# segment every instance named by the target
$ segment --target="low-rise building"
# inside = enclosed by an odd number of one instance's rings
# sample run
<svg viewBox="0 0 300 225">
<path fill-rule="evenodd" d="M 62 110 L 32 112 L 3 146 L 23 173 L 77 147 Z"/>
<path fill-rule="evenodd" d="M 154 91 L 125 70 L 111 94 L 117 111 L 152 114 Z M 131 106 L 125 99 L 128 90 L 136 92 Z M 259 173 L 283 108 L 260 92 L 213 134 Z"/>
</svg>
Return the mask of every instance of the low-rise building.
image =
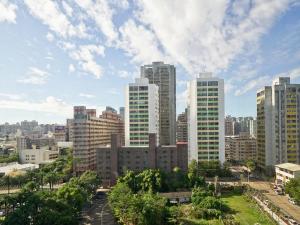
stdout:
<svg viewBox="0 0 300 225">
<path fill-rule="evenodd" d="M 19 159 L 22 164 L 32 163 L 33 164 L 37 164 L 37 165 L 50 163 L 57 159 L 58 157 L 58 152 L 56 148 L 45 147 L 38 149 L 37 149 L 34 145 L 32 149 L 24 149 L 19 151 Z"/>
<path fill-rule="evenodd" d="M 275 179 L 276 184 L 283 184 L 287 183 L 291 179 L 296 178 L 300 178 L 300 165 L 291 163 L 285 163 L 276 165 L 275 164 L 276 181 Z"/>
<path fill-rule="evenodd" d="M 243 132 L 241 132 L 240 135 L 234 136 L 227 136 L 225 139 L 225 157 L 227 161 L 239 161 L 252 160 L 256 160 L 256 138 L 252 136 L 249 135 L 249 133 Z"/>
<path fill-rule="evenodd" d="M 177 143 L 177 145 L 161 146 L 157 146 L 156 134 L 149 134 L 149 146 L 122 146 L 120 140 L 120 136 L 112 133 L 111 140 L 111 146 L 96 148 L 96 158 L 97 172 L 101 178 L 103 185 L 108 186 L 114 185 L 119 175 L 123 175 L 126 170 L 131 170 L 139 173 L 145 169 L 160 169 L 165 172 L 171 172 L 174 167 L 178 167 L 184 171 L 187 171 L 188 167 L 188 162 L 187 143 L 185 142 Z"/>
</svg>

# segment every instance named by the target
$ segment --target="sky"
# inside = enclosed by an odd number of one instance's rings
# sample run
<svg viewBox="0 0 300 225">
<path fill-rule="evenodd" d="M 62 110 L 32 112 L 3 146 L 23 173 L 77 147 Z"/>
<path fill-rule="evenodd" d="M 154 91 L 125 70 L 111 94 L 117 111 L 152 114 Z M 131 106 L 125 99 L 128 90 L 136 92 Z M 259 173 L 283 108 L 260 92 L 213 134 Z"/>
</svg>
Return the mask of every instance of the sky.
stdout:
<svg viewBox="0 0 300 225">
<path fill-rule="evenodd" d="M 201 72 L 210 72 L 225 80 L 225 113 L 235 116 L 256 116 L 256 91 L 266 85 L 271 85 L 273 79 L 279 76 L 290 76 L 293 83 L 300 83 L 300 0 L 217 0 L 211 1 L 195 0 L 33 0 L 0 0 L 0 124 L 6 122 L 12 123 L 24 120 L 36 120 L 42 123 L 65 123 L 66 118 L 72 118 L 73 105 L 84 105 L 97 109 L 99 113 L 108 105 L 117 109 L 125 104 L 124 94 L 125 86 L 139 76 L 140 66 L 155 61 L 162 61 L 176 66 L 177 78 L 177 114 L 181 113 L 186 106 L 187 98 L 186 84 Z"/>
</svg>

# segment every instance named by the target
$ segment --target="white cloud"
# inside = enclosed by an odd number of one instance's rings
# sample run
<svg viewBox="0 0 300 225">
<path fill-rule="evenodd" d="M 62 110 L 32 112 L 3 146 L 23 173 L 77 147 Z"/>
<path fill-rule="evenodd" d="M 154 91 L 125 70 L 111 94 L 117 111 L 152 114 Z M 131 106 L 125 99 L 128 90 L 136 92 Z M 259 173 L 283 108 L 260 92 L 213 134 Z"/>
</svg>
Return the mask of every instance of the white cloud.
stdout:
<svg viewBox="0 0 300 225">
<path fill-rule="evenodd" d="M 120 29 L 122 36 L 120 46 L 130 54 L 136 62 L 153 61 L 153 58 L 170 58 L 173 63 L 178 63 L 188 70 L 189 73 L 194 75 L 203 70 L 217 72 L 221 70 L 226 70 L 235 57 L 244 52 L 247 47 L 255 44 L 264 33 L 266 33 L 278 16 L 288 8 L 289 4 L 288 0 L 253 1 L 245 0 L 243 4 L 239 3 L 232 5 L 232 1 L 208 1 L 188 0 L 182 5 L 182 1 L 138 0 L 138 7 L 134 13 L 138 16 L 136 22 L 131 19 L 124 24 Z"/>
<path fill-rule="evenodd" d="M 41 85 L 46 83 L 46 81 L 50 74 L 47 72 L 42 70 L 35 67 L 30 67 L 26 74 L 23 78 L 18 80 L 18 82 L 22 83 L 27 84 Z"/>
<path fill-rule="evenodd" d="M 63 0 L 62 5 L 66 14 L 70 17 L 72 17 L 73 13 L 73 9 L 72 8 L 69 4 L 64 1 Z"/>
<path fill-rule="evenodd" d="M 108 41 L 108 44 L 110 44 L 114 41 L 118 39 L 118 34 L 116 30 L 112 19 L 113 17 L 113 11 L 109 5 L 107 0 L 98 0 L 94 1 L 90 0 L 76 0 L 76 3 L 81 7 L 88 17 L 95 21 L 95 22 L 98 27 L 106 37 Z"/>
<path fill-rule="evenodd" d="M 14 4 L 10 3 L 6 0 L 2 0 L 1 2 L 0 0 L 0 22 L 3 22 L 16 23 L 16 14 L 17 6 Z"/>
<path fill-rule="evenodd" d="M 2 93 L 0 93 L 0 98 L 2 98 L 12 100 L 19 100 L 23 98 L 23 95 L 17 94 Z"/>
<path fill-rule="evenodd" d="M 70 73 L 71 73 L 75 71 L 75 68 L 73 64 L 70 64 L 68 69 Z"/>
<path fill-rule="evenodd" d="M 52 42 L 54 39 L 54 35 L 52 33 L 48 32 L 46 36 L 47 40 L 50 42 Z"/>
<path fill-rule="evenodd" d="M 37 18 L 42 21 L 42 23 L 48 26 L 49 26 L 50 31 L 51 30 L 60 36 L 64 37 L 64 38 L 76 36 L 77 37 L 87 37 L 88 35 L 85 31 L 85 29 L 81 27 L 76 27 L 72 25 L 72 24 L 64 13 L 60 10 L 59 6 L 56 2 L 49 0 L 38 0 L 40 1 L 32 0 L 24 0 L 25 3 L 29 9 L 30 13 Z"/>
<path fill-rule="evenodd" d="M 244 85 L 239 89 L 236 90 L 235 93 L 236 96 L 240 96 L 254 89 L 258 89 L 263 87 L 264 86 L 268 84 L 271 84 L 271 77 L 269 76 L 263 76 L 256 78 L 252 80 L 251 80 Z"/>
<path fill-rule="evenodd" d="M 79 95 L 80 97 L 89 98 L 94 98 L 97 96 L 90 94 L 84 93 L 80 93 Z"/>
<path fill-rule="evenodd" d="M 118 76 L 121 78 L 128 78 L 130 76 L 129 72 L 124 70 L 120 70 L 119 72 L 118 70 Z"/>
<path fill-rule="evenodd" d="M 145 26 L 136 24 L 135 20 L 129 19 L 120 29 L 121 39 L 118 46 L 126 51 L 129 56 L 131 56 L 133 61 L 137 63 L 148 63 L 154 61 L 164 61 L 165 57 L 159 49 L 158 45 L 158 41 L 155 35 L 149 30 Z"/>
<path fill-rule="evenodd" d="M 120 93 L 116 88 L 112 88 L 108 90 L 108 93 L 114 95 L 119 95 Z"/>
<path fill-rule="evenodd" d="M 16 100 L 18 99 L 12 100 L 0 100 L 0 108 L 3 109 L 13 109 L 30 111 L 41 112 L 52 113 L 63 116 L 70 117 L 72 116 L 73 107 L 62 100 L 54 97 L 53 96 L 49 96 L 44 100 L 36 102 L 25 100 Z"/>
<path fill-rule="evenodd" d="M 95 55 L 97 55 L 104 56 L 104 52 L 105 48 L 103 46 L 97 45 L 99 46 L 93 45 L 80 45 L 79 48 L 70 52 L 70 57 L 73 59 L 78 61 L 80 66 L 82 70 L 89 73 L 93 75 L 97 78 L 99 79 L 102 75 L 102 68 L 95 60 Z"/>
</svg>

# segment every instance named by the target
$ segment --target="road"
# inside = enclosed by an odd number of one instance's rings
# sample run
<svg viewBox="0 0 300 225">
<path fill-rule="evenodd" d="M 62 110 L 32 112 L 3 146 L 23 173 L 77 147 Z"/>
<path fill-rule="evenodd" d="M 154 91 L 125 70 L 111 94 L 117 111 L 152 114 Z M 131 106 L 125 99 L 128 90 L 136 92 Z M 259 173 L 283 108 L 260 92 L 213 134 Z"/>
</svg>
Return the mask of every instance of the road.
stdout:
<svg viewBox="0 0 300 225">
<path fill-rule="evenodd" d="M 277 195 L 271 187 L 269 182 L 257 181 L 253 182 L 250 182 L 249 185 L 253 188 L 263 191 L 266 197 L 275 205 L 280 208 L 284 211 L 291 216 L 300 223 L 300 207 L 292 204 L 289 202 L 287 196 L 279 195 Z"/>
<path fill-rule="evenodd" d="M 80 225 L 118 225 L 112 213 L 112 212 L 107 203 L 107 198 L 105 193 L 103 192 L 99 192 L 96 197 L 91 207 L 91 208 L 86 209 L 83 213 L 83 219 Z"/>
</svg>

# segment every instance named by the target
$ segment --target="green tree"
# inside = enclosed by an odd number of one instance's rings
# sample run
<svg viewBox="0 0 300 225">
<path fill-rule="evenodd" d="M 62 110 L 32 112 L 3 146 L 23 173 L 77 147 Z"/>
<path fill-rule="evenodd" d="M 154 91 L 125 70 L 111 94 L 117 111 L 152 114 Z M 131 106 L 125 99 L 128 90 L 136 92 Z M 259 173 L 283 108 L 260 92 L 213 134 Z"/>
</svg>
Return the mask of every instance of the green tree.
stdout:
<svg viewBox="0 0 300 225">
<path fill-rule="evenodd" d="M 146 192 L 150 192 L 155 193 L 160 191 L 162 187 L 162 176 L 160 171 L 158 170 L 149 169 L 145 170 L 137 176 L 140 182 L 140 186 L 142 191 Z"/>
<path fill-rule="evenodd" d="M 250 179 L 250 174 L 255 170 L 256 166 L 255 162 L 252 160 L 247 160 L 245 164 L 246 164 L 248 175 L 248 183 Z"/>
<path fill-rule="evenodd" d="M 286 183 L 285 188 L 285 192 L 299 204 L 300 204 L 300 178 L 295 178 L 293 179 L 292 179 L 288 182 Z"/>
<path fill-rule="evenodd" d="M 208 196 L 212 196 L 212 191 L 206 190 L 205 188 L 201 187 L 197 187 L 192 190 L 191 201 L 194 206 L 199 205 L 203 200 L 205 198 Z"/>
</svg>

